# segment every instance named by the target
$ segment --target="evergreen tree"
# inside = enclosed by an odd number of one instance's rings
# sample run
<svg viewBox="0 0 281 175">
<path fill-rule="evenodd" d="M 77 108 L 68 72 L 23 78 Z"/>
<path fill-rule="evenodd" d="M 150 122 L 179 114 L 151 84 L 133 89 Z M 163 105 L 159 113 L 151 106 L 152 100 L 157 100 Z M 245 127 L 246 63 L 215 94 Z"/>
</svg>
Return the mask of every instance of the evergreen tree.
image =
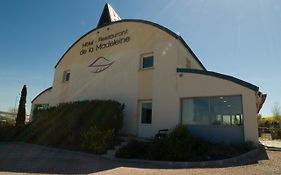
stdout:
<svg viewBox="0 0 281 175">
<path fill-rule="evenodd" d="M 26 113 L 25 106 L 26 102 L 27 90 L 26 85 L 24 85 L 21 92 L 21 96 L 19 104 L 17 116 L 16 121 L 16 125 L 17 127 L 24 126 L 25 124 Z"/>
</svg>

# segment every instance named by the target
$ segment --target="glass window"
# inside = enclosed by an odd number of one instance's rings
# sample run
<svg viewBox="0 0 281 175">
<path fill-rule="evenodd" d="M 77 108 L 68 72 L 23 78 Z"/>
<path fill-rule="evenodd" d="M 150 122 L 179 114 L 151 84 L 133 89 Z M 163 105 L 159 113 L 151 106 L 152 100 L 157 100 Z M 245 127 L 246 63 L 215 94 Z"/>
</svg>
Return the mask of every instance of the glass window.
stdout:
<svg viewBox="0 0 281 175">
<path fill-rule="evenodd" d="M 243 123 L 242 100 L 241 96 L 224 96 L 220 97 L 214 97 L 198 98 L 194 98 L 186 99 L 182 100 L 182 106 L 181 110 L 182 114 L 182 124 L 191 125 L 205 125 L 210 123 L 210 121 L 212 125 L 242 125 Z"/>
<path fill-rule="evenodd" d="M 209 98 L 195 98 L 191 99 L 184 99 L 182 102 L 182 124 L 189 124 L 200 125 L 209 124 Z"/>
<path fill-rule="evenodd" d="M 48 109 L 49 108 L 49 104 L 37 104 L 35 107 L 37 110 Z"/>
<path fill-rule="evenodd" d="M 241 96 L 226 96 L 222 97 L 217 97 L 211 98 L 211 105 L 210 110 L 211 108 L 212 124 L 215 125 L 241 125 L 242 123 L 243 118 L 242 109 L 242 101 Z"/>
<path fill-rule="evenodd" d="M 66 70 L 68 71 L 64 71 L 63 76 L 63 82 L 68 82 L 70 79 L 70 70 Z"/>
<path fill-rule="evenodd" d="M 68 73 L 70 72 L 66 73 L 65 81 L 69 81 L 70 77 L 70 73 Z"/>
<path fill-rule="evenodd" d="M 151 54 L 151 56 L 146 56 L 142 57 L 142 69 L 152 68 L 154 65 L 154 58 Z"/>
<path fill-rule="evenodd" d="M 146 124 L 151 124 L 152 122 L 152 102 L 141 102 L 141 123 Z"/>
</svg>

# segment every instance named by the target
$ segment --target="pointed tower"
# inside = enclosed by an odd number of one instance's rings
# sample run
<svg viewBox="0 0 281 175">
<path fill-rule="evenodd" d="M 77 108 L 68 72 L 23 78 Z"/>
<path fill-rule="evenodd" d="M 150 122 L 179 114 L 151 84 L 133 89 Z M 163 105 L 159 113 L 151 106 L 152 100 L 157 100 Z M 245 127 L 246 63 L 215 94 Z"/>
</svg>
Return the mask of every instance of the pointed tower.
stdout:
<svg viewBox="0 0 281 175">
<path fill-rule="evenodd" d="M 111 6 L 107 3 L 106 3 L 101 16 L 99 21 L 97 25 L 97 27 L 99 27 L 103 26 L 112 22 L 121 20 L 121 18 L 119 16 Z"/>
</svg>

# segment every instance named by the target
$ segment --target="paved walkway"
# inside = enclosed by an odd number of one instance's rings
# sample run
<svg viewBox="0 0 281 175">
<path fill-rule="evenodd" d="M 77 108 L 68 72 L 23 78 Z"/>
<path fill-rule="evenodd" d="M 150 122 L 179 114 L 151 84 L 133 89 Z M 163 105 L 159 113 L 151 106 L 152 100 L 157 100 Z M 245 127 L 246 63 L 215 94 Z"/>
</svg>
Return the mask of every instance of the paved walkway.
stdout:
<svg viewBox="0 0 281 175">
<path fill-rule="evenodd" d="M 179 169 L 172 169 L 161 167 L 156 167 L 150 164 L 139 163 L 136 161 L 120 161 L 104 159 L 92 154 L 70 151 L 58 149 L 35 145 L 20 143 L 0 143 L 0 174 L 23 173 L 45 173 L 54 174 L 52 173 L 61 174 L 88 174 L 92 173 L 103 174 L 160 174 L 168 175 L 173 174 L 223 174 L 225 175 L 230 174 L 281 174 L 281 152 L 277 151 L 272 152 L 270 151 L 266 152 L 271 160 L 267 160 L 268 158 L 263 156 L 258 163 L 242 166 L 218 168 L 201 168 Z"/>
<path fill-rule="evenodd" d="M 261 144 L 262 144 L 267 147 L 270 148 L 276 148 L 281 150 L 281 140 L 262 140 L 260 139 Z"/>
</svg>

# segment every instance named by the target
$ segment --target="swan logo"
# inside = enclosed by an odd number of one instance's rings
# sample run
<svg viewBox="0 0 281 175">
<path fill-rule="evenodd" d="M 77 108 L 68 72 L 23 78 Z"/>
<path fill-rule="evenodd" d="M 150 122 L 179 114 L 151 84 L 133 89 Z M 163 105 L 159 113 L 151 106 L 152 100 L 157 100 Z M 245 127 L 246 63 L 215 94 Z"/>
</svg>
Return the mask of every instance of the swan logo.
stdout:
<svg viewBox="0 0 281 175">
<path fill-rule="evenodd" d="M 93 63 L 91 63 L 88 67 L 92 68 L 91 72 L 94 73 L 98 73 L 102 72 L 110 67 L 114 62 L 115 61 L 111 61 L 103 57 L 98 57 L 100 58 L 95 59 Z"/>
</svg>

